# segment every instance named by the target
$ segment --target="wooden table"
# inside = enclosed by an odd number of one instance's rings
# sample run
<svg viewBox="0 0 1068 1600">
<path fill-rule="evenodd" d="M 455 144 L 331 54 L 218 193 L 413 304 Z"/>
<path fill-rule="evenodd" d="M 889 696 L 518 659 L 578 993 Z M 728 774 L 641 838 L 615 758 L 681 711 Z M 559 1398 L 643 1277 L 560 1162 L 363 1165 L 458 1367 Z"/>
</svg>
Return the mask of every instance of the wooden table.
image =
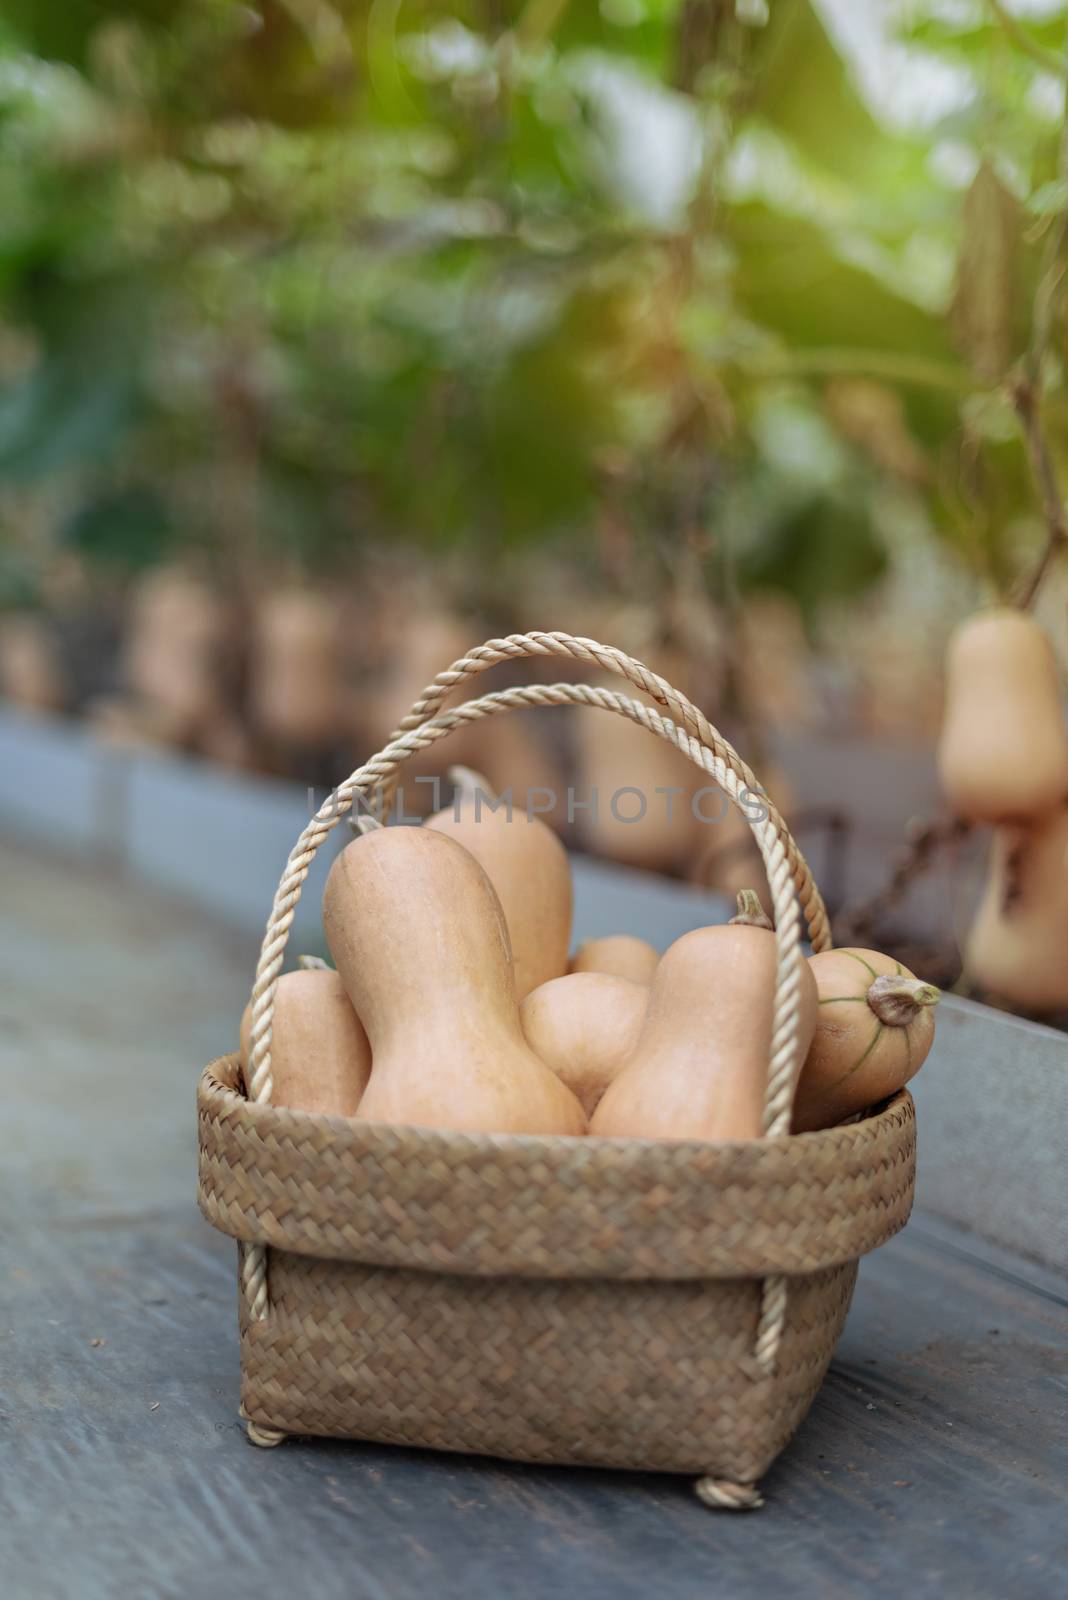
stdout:
<svg viewBox="0 0 1068 1600">
<path fill-rule="evenodd" d="M 0 1399 L 0 1573 L 11 1600 L 301 1595 L 317 1600 L 421 1600 L 421 1596 L 653 1600 L 798 1596 L 1046 1600 L 1068 1593 L 1068 1281 L 919 1212 L 905 1233 L 867 1261 L 831 1376 L 799 1436 L 766 1480 L 768 1507 L 756 1516 L 715 1515 L 698 1505 L 686 1480 L 529 1468 L 351 1444 L 288 1442 L 274 1452 L 251 1449 L 237 1420 L 234 1250 L 203 1223 L 194 1205 L 193 1093 L 201 1063 L 231 1047 L 255 955 L 251 941 L 98 871 L 0 846 L 0 1071 L 3 1080 Z"/>
</svg>

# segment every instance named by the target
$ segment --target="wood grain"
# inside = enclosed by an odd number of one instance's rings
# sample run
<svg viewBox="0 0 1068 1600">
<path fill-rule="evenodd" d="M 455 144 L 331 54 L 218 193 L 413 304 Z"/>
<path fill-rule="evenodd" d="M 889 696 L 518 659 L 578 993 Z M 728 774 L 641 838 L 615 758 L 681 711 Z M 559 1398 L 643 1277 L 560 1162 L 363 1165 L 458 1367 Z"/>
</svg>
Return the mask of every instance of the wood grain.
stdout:
<svg viewBox="0 0 1068 1600">
<path fill-rule="evenodd" d="M 193 1096 L 201 1061 L 231 1047 L 255 952 L 184 912 L 93 872 L 0 847 L 0 953 L 6 980 L 0 994 L 1 1180 L 0 1545 L 7 1593 L 19 1600 L 112 1600 L 116 1595 L 249 1597 L 296 1591 L 318 1600 L 537 1599 L 558 1591 L 572 1600 L 747 1600 L 751 1597 L 1050 1599 L 1068 1588 L 1068 1282 L 1060 1276 L 925 1215 L 866 1263 L 838 1356 L 810 1419 L 765 1483 L 769 1505 L 758 1516 L 730 1518 L 703 1510 L 685 1479 L 533 1468 L 322 1441 L 251 1450 L 239 1422 L 233 1250 L 195 1214 Z"/>
</svg>

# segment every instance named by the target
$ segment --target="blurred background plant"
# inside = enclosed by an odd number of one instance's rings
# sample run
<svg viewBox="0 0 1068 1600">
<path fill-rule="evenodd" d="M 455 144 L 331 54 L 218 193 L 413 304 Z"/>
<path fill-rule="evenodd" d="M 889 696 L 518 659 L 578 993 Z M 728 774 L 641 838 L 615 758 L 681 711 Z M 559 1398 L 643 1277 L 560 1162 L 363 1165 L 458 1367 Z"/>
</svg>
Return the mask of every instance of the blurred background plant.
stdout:
<svg viewBox="0 0 1068 1600">
<path fill-rule="evenodd" d="M 18 699 L 88 711 L 105 730 L 164 738 L 223 759 L 282 772 L 384 736 L 425 669 L 409 623 L 418 617 L 431 672 L 446 644 L 530 626 L 571 627 L 665 661 L 757 750 L 778 729 L 928 738 L 938 723 L 940 655 L 948 628 L 980 599 L 1026 584 L 1050 531 L 1035 471 L 1057 474 L 1068 446 L 1060 285 L 1068 196 L 1063 150 L 1066 7 L 1038 0 L 436 0 L 125 0 L 9 0 L 0 23 L 0 607 L 8 619 L 0 673 Z M 301 734 L 295 668 L 264 665 L 302 637 L 305 705 L 334 676 L 334 704 Z M 196 678 L 188 657 L 213 665 L 152 719 L 153 681 Z M 1065 594 L 1053 572 L 1040 603 L 1060 615 Z"/>
</svg>

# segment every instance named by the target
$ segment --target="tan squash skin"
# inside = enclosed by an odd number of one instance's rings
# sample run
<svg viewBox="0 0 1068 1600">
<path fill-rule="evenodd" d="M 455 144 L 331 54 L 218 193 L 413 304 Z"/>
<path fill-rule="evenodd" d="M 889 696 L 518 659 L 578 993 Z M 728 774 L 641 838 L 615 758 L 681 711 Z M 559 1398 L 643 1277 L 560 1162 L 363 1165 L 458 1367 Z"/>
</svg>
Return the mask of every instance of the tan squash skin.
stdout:
<svg viewBox="0 0 1068 1600">
<path fill-rule="evenodd" d="M 660 959 L 659 953 L 646 941 L 630 935 L 616 935 L 589 940 L 581 945 L 569 964 L 572 974 L 597 973 L 607 974 L 648 986 L 652 981 Z"/>
<path fill-rule="evenodd" d="M 232 638 L 227 606 L 206 583 L 179 568 L 158 568 L 140 581 L 132 601 L 129 629 L 124 644 L 123 674 L 125 686 L 161 720 L 168 723 L 172 740 L 190 739 L 223 702 L 223 662 Z"/>
<path fill-rule="evenodd" d="M 86 721 L 95 736 L 103 743 L 119 747 L 164 746 L 182 738 L 183 730 L 168 713 L 152 703 L 125 696 L 103 696 L 95 699 L 86 709 Z"/>
<path fill-rule="evenodd" d="M 699 828 L 691 809 L 693 793 L 708 782 L 682 753 L 637 724 L 597 707 L 580 707 L 573 718 L 577 756 L 575 821 L 581 848 L 624 865 L 654 871 L 671 870 L 687 862 Z M 629 686 L 614 677 L 600 681 L 615 692 L 626 692 Z M 586 805 L 596 791 L 598 802 L 596 815 Z M 627 791 L 637 789 L 645 802 L 644 814 L 639 796 Z M 680 791 L 669 796 L 657 790 Z"/>
<path fill-rule="evenodd" d="M 608 1136 L 721 1140 L 758 1138 L 763 1133 L 763 1109 L 769 1063 L 776 966 L 775 936 L 769 929 L 726 925 L 695 930 L 676 941 L 660 960 L 642 1030 L 633 1051 L 605 1093 L 591 1121 L 590 1133 Z M 805 962 L 801 996 L 801 1040 L 806 1049 L 816 1021 L 816 984 Z"/>
<path fill-rule="evenodd" d="M 395 631 L 384 642 L 384 656 L 377 686 L 363 696 L 362 715 L 366 742 L 376 749 L 384 745 L 417 698 L 441 669 L 462 656 L 475 640 L 470 627 L 448 613 L 433 611 L 413 599 L 411 612 L 398 619 Z M 432 749 L 415 758 L 419 771 L 441 771 L 446 752 Z M 470 695 L 462 685 L 446 702 L 451 707 Z M 448 759 L 467 760 L 466 747 L 463 755 L 456 755 L 457 746 L 450 736 Z M 457 730 L 456 737 L 466 742 L 467 730 Z M 412 787 L 412 809 L 419 791 Z"/>
<path fill-rule="evenodd" d="M 648 1005 L 649 987 L 609 973 L 592 971 L 560 976 L 534 990 L 521 1004 L 520 1019 L 527 1042 L 543 1062 L 574 1092 L 589 1117 L 635 1045 Z"/>
<path fill-rule="evenodd" d="M 963 624 L 952 638 L 947 655 L 945 710 L 938 762 L 945 795 L 956 816 L 977 822 L 1010 822 L 1039 818 L 1068 799 L 1068 737 L 1065 732 L 1060 687 L 1054 654 L 1046 634 L 1033 618 L 1014 609 L 1001 608 L 983 612 Z"/>
<path fill-rule="evenodd" d="M 530 722 L 530 712 L 511 712 L 507 715 L 491 717 L 453 731 L 440 747 L 450 755 L 449 776 L 460 762 L 460 770 L 475 772 L 483 789 L 498 795 L 510 789 L 517 813 L 528 809 L 547 826 L 556 829 L 567 825 L 567 782 L 562 767 L 541 736 L 538 726 Z M 466 700 L 488 692 L 496 686 L 494 679 L 474 679 Z"/>
<path fill-rule="evenodd" d="M 522 1036 L 506 922 L 490 880 L 472 854 L 450 836 L 430 828 L 400 827 L 372 830 L 348 846 L 333 865 L 324 891 L 323 918 L 327 940 L 348 994 L 368 1033 L 375 1065 L 358 1114 L 364 1119 L 473 1132 L 582 1134 L 586 1121 L 577 1099 L 535 1055 Z"/>
<path fill-rule="evenodd" d="M 497 793 L 509 787 L 524 808 L 528 794 L 533 794 L 537 808 L 547 804 L 550 794 L 558 797 L 557 807 L 541 814 L 555 822 L 563 822 L 566 781 L 555 755 L 542 740 L 528 712 L 512 712 L 459 726 L 443 741 L 416 754 L 406 766 L 398 785 L 406 815 L 418 817 L 442 805 L 431 779 L 443 780 L 447 768 L 457 763 L 484 773 Z M 373 750 L 383 746 L 437 673 L 486 636 L 484 627 L 431 609 L 414 597 L 410 609 L 403 615 L 389 640 L 378 688 L 359 694 L 355 720 L 360 741 Z M 446 710 L 501 686 L 499 677 L 492 672 L 461 681 L 445 699 Z"/>
<path fill-rule="evenodd" d="M 793 1127 L 795 1132 L 826 1128 L 889 1097 L 909 1081 L 925 1061 L 934 1039 L 934 1009 L 941 991 L 921 981 L 889 956 L 872 950 L 842 948 L 812 956 L 808 964 L 816 980 L 819 997 L 818 1017 L 812 1043 L 801 1073 L 795 1100 Z"/>
<path fill-rule="evenodd" d="M 1040 1014 L 1068 1009 L 1068 809 L 1062 808 L 1030 827 L 1002 828 L 996 830 L 986 889 L 965 947 L 965 973 L 970 983 L 1011 1007 Z"/>
<path fill-rule="evenodd" d="M 371 1056 L 367 1037 L 337 973 L 326 967 L 283 974 L 277 988 L 272 1035 L 272 1104 L 293 1109 L 330 1115 L 354 1116 L 370 1076 Z M 251 1043 L 251 1002 L 241 1019 L 240 1040 L 242 1070 L 245 1075 Z"/>
<path fill-rule="evenodd" d="M 798 602 L 784 593 L 768 591 L 748 596 L 735 619 L 735 640 L 732 652 L 738 676 L 738 690 L 744 710 L 756 727 L 787 730 L 792 734 L 815 725 L 821 715 L 811 673 L 811 646 Z"/>
<path fill-rule="evenodd" d="M 67 703 L 68 689 L 55 636 L 44 619 L 34 614 L 14 614 L 0 617 L 0 693 L 25 708 L 36 711 L 59 710 Z"/>
<path fill-rule="evenodd" d="M 461 843 L 478 861 L 489 878 L 504 911 L 512 949 L 517 997 L 520 1001 L 536 987 L 567 972 L 572 917 L 572 882 L 566 850 L 557 835 L 537 816 L 528 817 L 523 799 L 517 799 L 510 812 L 503 802 L 497 810 L 490 809 L 496 798 L 487 780 L 467 769 L 453 768 L 450 773 L 457 785 L 454 803 L 430 817 L 424 825 Z"/>
<path fill-rule="evenodd" d="M 250 706 L 256 727 L 267 737 L 297 746 L 328 744 L 339 737 L 344 724 L 344 677 L 338 604 L 331 596 L 308 589 L 292 588 L 266 594 L 257 604 L 253 624 L 250 669 Z"/>
<path fill-rule="evenodd" d="M 687 865 L 687 876 L 690 881 L 733 897 L 746 887 L 752 887 L 766 898 L 769 894 L 765 868 L 749 819 L 759 820 L 764 810 L 764 796 L 771 797 L 780 813 L 788 819 L 797 808 L 796 795 L 792 784 L 781 768 L 772 764 L 767 769 L 766 781 L 742 796 L 743 811 L 719 791 L 705 796 L 700 805 L 701 815 L 707 820 L 699 825 L 692 855 Z"/>
<path fill-rule="evenodd" d="M 375 751 L 384 745 L 438 672 L 462 656 L 483 633 L 454 615 L 428 607 L 424 597 L 412 595 L 408 612 L 399 618 L 391 635 L 385 642 L 384 658 L 377 685 L 361 695 L 358 710 L 363 741 Z M 480 767 L 488 735 L 500 735 L 512 722 L 511 716 L 495 718 L 491 724 L 474 723 L 458 728 L 444 741 L 416 754 L 407 765 L 400 781 L 405 813 L 417 816 L 434 808 L 434 787 L 427 779 L 443 779 L 447 766 L 455 761 Z M 444 703 L 450 708 L 483 692 L 482 681 L 477 679 L 458 685 Z M 503 738 L 515 739 L 515 728 Z"/>
</svg>

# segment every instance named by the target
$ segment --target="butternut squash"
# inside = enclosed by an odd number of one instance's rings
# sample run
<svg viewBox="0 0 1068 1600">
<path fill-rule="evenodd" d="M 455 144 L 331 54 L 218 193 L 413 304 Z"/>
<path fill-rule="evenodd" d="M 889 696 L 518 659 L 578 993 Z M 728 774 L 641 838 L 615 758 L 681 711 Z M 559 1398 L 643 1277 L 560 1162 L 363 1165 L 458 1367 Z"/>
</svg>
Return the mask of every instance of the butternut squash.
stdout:
<svg viewBox="0 0 1068 1600">
<path fill-rule="evenodd" d="M 582 944 L 571 961 L 570 969 L 573 974 L 597 973 L 608 974 L 640 984 L 647 985 L 651 983 L 660 959 L 659 954 L 647 941 L 628 935 L 613 935 L 590 940 Z"/>
<path fill-rule="evenodd" d="M 96 697 L 85 707 L 85 719 L 94 736 L 104 744 L 120 748 L 137 747 L 158 748 L 180 742 L 182 730 L 176 726 L 173 717 L 149 702 L 122 695 Z"/>
<path fill-rule="evenodd" d="M 601 971 L 589 971 L 560 976 L 538 987 L 524 999 L 520 1008 L 521 1025 L 528 1044 L 578 1098 L 587 1116 L 591 1115 L 607 1088 L 634 1047 L 649 999 L 648 986 Z"/>
<path fill-rule="evenodd" d="M 54 632 L 42 616 L 29 613 L 20 613 L 0 617 L 0 693 L 28 710 L 53 711 L 62 709 L 69 699 L 69 687 Z"/>
<path fill-rule="evenodd" d="M 272 1035 L 272 1104 L 293 1109 L 339 1116 L 354 1116 L 370 1076 L 371 1056 L 367 1037 L 336 971 L 322 965 L 282 974 L 277 988 Z M 246 1079 L 251 1047 L 252 1003 L 246 1007 L 240 1026 L 241 1066 Z"/>
<path fill-rule="evenodd" d="M 675 942 L 661 958 L 651 989 L 647 1012 L 634 1049 L 603 1096 L 590 1123 L 592 1134 L 667 1139 L 749 1139 L 761 1136 L 770 1052 L 776 969 L 776 941 L 771 930 L 747 925 L 721 925 L 692 931 Z M 816 1021 L 816 988 L 808 963 L 804 963 L 800 1003 L 802 1048 L 807 1049 Z"/>
<path fill-rule="evenodd" d="M 792 785 L 781 768 L 771 763 L 767 772 L 767 783 L 744 793 L 742 811 L 725 794 L 718 791 L 705 796 L 699 804 L 700 823 L 688 867 L 689 881 L 733 897 L 752 885 L 762 895 L 769 891 L 762 857 L 747 818 L 757 819 L 763 813 L 765 796 L 771 796 L 782 815 L 788 817 L 796 808 L 796 796 Z"/>
<path fill-rule="evenodd" d="M 628 866 L 654 871 L 677 870 L 686 864 L 700 828 L 692 811 L 693 794 L 707 782 L 686 756 L 639 725 L 599 708 L 582 706 L 575 711 L 577 762 L 573 814 L 581 847 L 595 854 Z M 616 692 L 627 692 L 629 686 L 614 676 L 596 681 Z"/>
<path fill-rule="evenodd" d="M 814 727 L 820 719 L 820 708 L 812 671 L 812 651 L 800 605 L 791 595 L 770 590 L 749 595 L 736 618 L 732 656 L 735 663 L 738 693 L 745 716 L 758 728 L 786 731 L 795 737 L 799 730 Z"/>
<path fill-rule="evenodd" d="M 456 789 L 453 804 L 430 817 L 424 826 L 451 837 L 470 851 L 486 872 L 503 909 L 511 943 L 517 996 L 520 1001 L 537 986 L 566 973 L 572 918 L 572 883 L 566 850 L 557 836 L 538 816 L 528 816 L 523 796 L 515 796 L 513 803 L 500 802 L 485 778 L 467 768 L 455 767 L 448 773 Z"/>
<path fill-rule="evenodd" d="M 172 742 L 188 742 L 224 702 L 224 653 L 230 638 L 228 610 L 218 595 L 195 576 L 176 567 L 158 569 L 140 581 L 132 600 L 129 628 L 124 643 L 123 682 L 134 697 L 150 709 L 155 726 L 167 726 Z"/>
<path fill-rule="evenodd" d="M 799 1079 L 793 1118 L 794 1132 L 826 1128 L 890 1096 L 909 1081 L 925 1061 L 934 1039 L 934 1009 L 941 995 L 936 987 L 920 980 L 886 954 L 866 949 L 841 948 L 819 953 L 808 960 L 819 995 L 819 1011 L 813 1040 Z"/>
<path fill-rule="evenodd" d="M 435 828 L 374 828 L 348 845 L 332 866 L 324 892 L 323 915 L 327 940 L 345 987 L 370 1039 L 374 1066 L 358 1115 L 371 1120 L 475 1132 L 577 1134 L 585 1132 L 585 1117 L 575 1096 L 530 1049 L 521 1032 L 507 925 L 501 905 L 481 864 L 455 839 Z"/>
<path fill-rule="evenodd" d="M 956 816 L 976 822 L 1003 823 L 1039 818 L 1068 799 L 1068 749 L 1055 656 L 1047 636 L 1033 617 L 1010 608 L 998 608 L 973 616 L 959 628 L 950 643 L 946 668 L 946 702 L 938 764 L 944 793 Z"/>
<path fill-rule="evenodd" d="M 397 618 L 395 635 L 384 643 L 383 658 L 377 682 L 364 697 L 362 711 L 366 739 L 374 750 L 382 746 L 436 674 L 464 654 L 465 650 L 483 636 L 447 612 L 437 612 L 413 601 L 416 607 L 409 615 Z M 419 770 L 441 769 L 442 756 L 434 747 L 418 757 Z M 458 730 L 448 744 L 455 761 L 456 740 L 466 741 L 468 730 Z M 450 707 L 468 696 L 460 690 L 447 701 Z"/>
<path fill-rule="evenodd" d="M 1063 807 L 1030 826 L 996 829 L 986 889 L 966 943 L 964 964 L 967 980 L 985 993 L 1015 1009 L 1038 1013 L 1068 1011 L 1068 963 L 1064 957 L 1068 938 L 1068 809 Z"/>
<path fill-rule="evenodd" d="M 253 622 L 250 667 L 250 708 L 256 728 L 268 738 L 293 748 L 330 745 L 342 735 L 345 713 L 345 681 L 338 605 L 332 596 L 310 589 L 288 588 L 266 594 L 257 602 Z"/>
<path fill-rule="evenodd" d="M 510 788 L 518 806 L 525 809 L 530 795 L 541 814 L 561 821 L 566 785 L 557 759 L 536 734 L 535 713 L 514 712 L 457 727 L 447 739 L 415 755 L 401 774 L 400 786 L 405 812 L 411 818 L 439 805 L 431 779 L 444 777 L 447 766 L 456 763 L 483 772 L 497 793 Z M 392 648 L 376 687 L 363 695 L 359 709 L 362 737 L 372 750 L 382 746 L 435 675 L 487 635 L 483 628 L 416 602 L 391 641 Z M 459 684 L 445 702 L 449 709 L 500 686 L 500 677 L 478 675 Z M 557 796 L 557 804 L 546 810 L 549 796 Z"/>
<path fill-rule="evenodd" d="M 536 711 L 513 712 L 472 724 L 468 731 L 468 763 L 484 775 L 497 793 L 510 789 L 517 810 L 529 809 L 550 828 L 563 828 L 567 823 L 567 779 L 555 753 L 540 735 Z M 474 693 L 487 693 L 494 686 L 480 679 Z M 446 745 L 455 758 L 457 736 L 451 733 Z"/>
<path fill-rule="evenodd" d="M 873 616 L 868 609 L 856 613 L 838 639 L 838 657 L 849 662 L 855 673 L 855 713 L 860 729 L 879 738 L 903 739 L 916 743 L 938 742 L 942 719 L 941 663 L 934 615 L 916 606 L 909 586 L 904 604 L 893 605 L 888 612 Z"/>
<path fill-rule="evenodd" d="M 220 766 L 238 770 L 251 768 L 253 761 L 253 747 L 250 731 L 244 719 L 231 710 L 221 710 L 201 727 L 197 741 L 197 750 L 209 760 Z"/>
<path fill-rule="evenodd" d="M 384 745 L 414 702 L 441 669 L 460 657 L 482 634 L 448 612 L 435 610 L 416 594 L 409 597 L 413 609 L 396 620 L 392 637 L 386 640 L 377 680 L 364 693 L 359 709 L 365 741 L 373 751 Z M 482 723 L 457 728 L 447 741 L 418 753 L 406 766 L 401 778 L 405 813 L 412 816 L 431 808 L 432 778 L 442 778 L 449 761 L 477 764 L 484 736 Z M 462 683 L 446 702 L 451 707 L 480 692 L 481 680 L 475 679 L 474 686 Z M 510 722 L 508 717 L 494 719 L 494 725 Z"/>
</svg>

